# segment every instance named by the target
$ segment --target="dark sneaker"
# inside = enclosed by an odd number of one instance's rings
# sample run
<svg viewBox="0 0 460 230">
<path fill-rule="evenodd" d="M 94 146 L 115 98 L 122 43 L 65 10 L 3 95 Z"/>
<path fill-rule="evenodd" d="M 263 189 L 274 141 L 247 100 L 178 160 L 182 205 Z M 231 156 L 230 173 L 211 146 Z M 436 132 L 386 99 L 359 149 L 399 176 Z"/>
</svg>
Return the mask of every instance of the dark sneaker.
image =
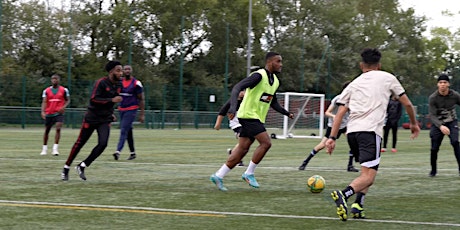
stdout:
<svg viewBox="0 0 460 230">
<path fill-rule="evenodd" d="M 348 166 L 347 171 L 350 172 L 358 172 L 360 171 L 353 166 Z"/>
<path fill-rule="evenodd" d="M 305 170 L 306 164 L 301 164 L 303 165 L 300 165 L 298 169 L 301 170 Z"/>
<path fill-rule="evenodd" d="M 365 215 L 363 207 L 359 204 L 357 203 L 353 203 L 351 207 L 352 218 L 353 217 L 355 219 L 365 219 Z"/>
<path fill-rule="evenodd" d="M 119 151 L 115 151 L 117 152 L 113 153 L 114 160 L 118 160 L 120 156 L 120 152 Z"/>
<path fill-rule="evenodd" d="M 331 196 L 334 201 L 335 201 L 337 208 L 337 214 L 342 221 L 346 221 L 347 219 L 347 211 L 348 211 L 347 207 L 347 203 L 345 199 L 345 197 L 340 190 L 336 190 L 331 193 Z"/>
<path fill-rule="evenodd" d="M 429 174 L 428 176 L 431 177 L 435 177 L 437 172 L 434 170 L 432 170 Z"/>
<path fill-rule="evenodd" d="M 134 153 L 130 154 L 130 156 L 126 159 L 129 160 L 134 160 L 136 158 L 136 154 Z"/>
<path fill-rule="evenodd" d="M 64 181 L 68 181 L 69 179 L 69 168 L 63 168 L 61 175 L 61 179 Z"/>
<path fill-rule="evenodd" d="M 81 167 L 80 165 L 77 165 L 75 168 L 77 172 L 77 173 L 82 180 L 86 180 L 87 179 L 84 173 L 85 167 Z"/>
<path fill-rule="evenodd" d="M 243 161 L 241 161 L 236 165 L 239 166 L 244 166 L 244 165 Z"/>
</svg>

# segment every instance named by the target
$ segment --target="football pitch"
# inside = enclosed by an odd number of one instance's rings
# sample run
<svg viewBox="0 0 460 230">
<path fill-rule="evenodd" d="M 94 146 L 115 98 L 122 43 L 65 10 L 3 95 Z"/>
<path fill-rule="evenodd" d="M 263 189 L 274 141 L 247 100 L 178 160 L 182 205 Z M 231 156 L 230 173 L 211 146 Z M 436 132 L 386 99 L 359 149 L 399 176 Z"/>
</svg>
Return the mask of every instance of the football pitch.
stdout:
<svg viewBox="0 0 460 230">
<path fill-rule="evenodd" d="M 42 128 L 17 129 L 13 128 L 1 128 L 0 135 L 0 229 L 239 229 L 460 229 L 460 178 L 457 165 L 449 139 L 445 138 L 438 157 L 438 175 L 432 179 L 427 176 L 430 170 L 429 157 L 430 141 L 428 131 L 423 130 L 418 139 L 409 140 L 409 131 L 399 129 L 398 153 L 383 152 L 378 175 L 366 198 L 364 206 L 367 219 L 340 221 L 335 212 L 335 205 L 330 197 L 330 190 L 345 188 L 359 173 L 346 171 L 348 156 L 348 147 L 344 138 L 339 139 L 336 151 L 330 156 L 323 150 L 311 160 L 305 171 L 298 171 L 298 166 L 320 139 L 302 139 L 272 140 L 273 146 L 256 170 L 255 175 L 261 187 L 255 190 L 240 178 L 246 167 L 236 167 L 223 179 L 228 192 L 220 192 L 208 178 L 225 162 L 227 156 L 226 149 L 234 146 L 236 141 L 231 130 L 216 131 L 211 129 L 156 130 L 139 128 L 134 130 L 137 159 L 127 162 L 128 148 L 126 143 L 120 159 L 116 162 L 112 156 L 118 141 L 119 130 L 112 127 L 109 145 L 105 151 L 85 172 L 88 181 L 81 181 L 73 167 L 87 156 L 96 143 L 97 133 L 93 134 L 72 165 L 69 182 L 61 181 L 60 174 L 71 147 L 79 133 L 78 129 L 63 128 L 58 156 L 47 155 L 40 156 L 43 132 Z M 326 181 L 326 189 L 317 195 L 306 190 L 306 180 L 313 175 L 322 175 Z M 243 161 L 247 165 L 257 144 L 255 143 Z M 50 150 L 56 133 L 52 129 L 48 145 Z M 354 195 L 349 201 L 349 208 L 354 200 Z"/>
</svg>

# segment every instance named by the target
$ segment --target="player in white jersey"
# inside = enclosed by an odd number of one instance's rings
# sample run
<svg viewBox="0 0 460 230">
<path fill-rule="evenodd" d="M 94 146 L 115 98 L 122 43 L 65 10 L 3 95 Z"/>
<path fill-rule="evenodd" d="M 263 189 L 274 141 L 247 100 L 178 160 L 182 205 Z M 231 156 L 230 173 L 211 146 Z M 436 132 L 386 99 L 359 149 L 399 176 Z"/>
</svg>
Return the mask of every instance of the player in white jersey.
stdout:
<svg viewBox="0 0 460 230">
<path fill-rule="evenodd" d="M 356 200 L 350 208 L 354 218 L 364 218 L 364 211 L 363 207 L 364 199 L 371 185 L 374 183 L 380 161 L 380 153 L 384 122 L 386 116 L 386 112 L 390 96 L 399 96 L 399 100 L 405 108 L 410 120 L 411 138 L 417 137 L 420 131 L 415 115 L 415 110 L 403 87 L 395 76 L 387 72 L 380 70 L 381 66 L 380 62 L 381 54 L 379 50 L 367 48 L 361 54 L 362 60 L 360 63 L 362 74 L 350 83 L 345 90 L 341 93 L 341 97 L 338 101 L 339 108 L 334 120 L 330 136 L 326 143 L 327 151 L 331 154 L 335 147 L 336 136 L 338 133 L 342 119 L 347 112 L 349 112 L 349 120 L 347 126 L 347 138 L 352 152 L 361 165 L 360 176 L 356 177 L 344 190 L 334 190 L 331 195 L 337 206 L 337 214 L 342 221 L 346 221 L 348 213 L 347 201 L 352 195 L 357 194 Z"/>
</svg>

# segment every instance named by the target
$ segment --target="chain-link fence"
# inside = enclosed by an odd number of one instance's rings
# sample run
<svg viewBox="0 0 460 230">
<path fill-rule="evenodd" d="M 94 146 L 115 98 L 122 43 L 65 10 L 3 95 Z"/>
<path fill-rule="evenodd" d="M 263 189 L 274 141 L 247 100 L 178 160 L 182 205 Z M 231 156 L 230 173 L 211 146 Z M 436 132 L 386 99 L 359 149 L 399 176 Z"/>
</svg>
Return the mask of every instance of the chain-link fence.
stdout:
<svg viewBox="0 0 460 230">
<path fill-rule="evenodd" d="M 146 122 L 142 125 L 147 128 L 184 127 L 212 127 L 219 108 L 225 103 L 229 96 L 228 93 L 230 91 L 223 88 L 210 88 L 187 86 L 182 87 L 171 85 L 157 85 L 143 82 L 145 95 Z M 42 98 L 42 91 L 50 85 L 49 78 L 37 78 L 24 76 L 19 78 L 12 78 L 4 77 L 0 78 L 0 124 L 9 124 L 25 126 L 29 125 L 44 124 L 40 116 L 40 109 Z M 79 127 L 90 96 L 94 81 L 84 80 L 73 80 L 69 88 L 66 84 L 65 79 L 61 79 L 61 85 L 70 89 L 71 98 L 71 103 L 69 107 L 66 111 L 66 126 Z M 417 117 L 423 129 L 429 128 L 431 124 L 428 114 L 428 96 L 437 89 L 434 86 L 433 89 L 427 89 L 419 95 L 409 95 L 414 105 L 417 109 Z M 401 125 L 409 121 L 407 114 L 403 112 L 403 116 L 400 121 Z M 457 108 L 457 115 L 460 111 Z"/>
</svg>

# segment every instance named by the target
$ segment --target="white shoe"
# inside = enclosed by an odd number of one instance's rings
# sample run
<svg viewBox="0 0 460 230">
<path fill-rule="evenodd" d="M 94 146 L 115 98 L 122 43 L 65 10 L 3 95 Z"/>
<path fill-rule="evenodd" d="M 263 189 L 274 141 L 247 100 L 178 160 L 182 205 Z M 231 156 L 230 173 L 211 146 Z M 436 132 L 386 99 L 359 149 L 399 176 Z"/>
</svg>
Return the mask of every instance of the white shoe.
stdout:
<svg viewBox="0 0 460 230">
<path fill-rule="evenodd" d="M 53 150 L 52 155 L 56 156 L 60 155 L 59 154 L 58 150 Z"/>
<path fill-rule="evenodd" d="M 43 150 L 41 150 L 43 151 L 39 154 L 43 156 L 46 155 L 47 155 L 47 151 Z"/>
</svg>

